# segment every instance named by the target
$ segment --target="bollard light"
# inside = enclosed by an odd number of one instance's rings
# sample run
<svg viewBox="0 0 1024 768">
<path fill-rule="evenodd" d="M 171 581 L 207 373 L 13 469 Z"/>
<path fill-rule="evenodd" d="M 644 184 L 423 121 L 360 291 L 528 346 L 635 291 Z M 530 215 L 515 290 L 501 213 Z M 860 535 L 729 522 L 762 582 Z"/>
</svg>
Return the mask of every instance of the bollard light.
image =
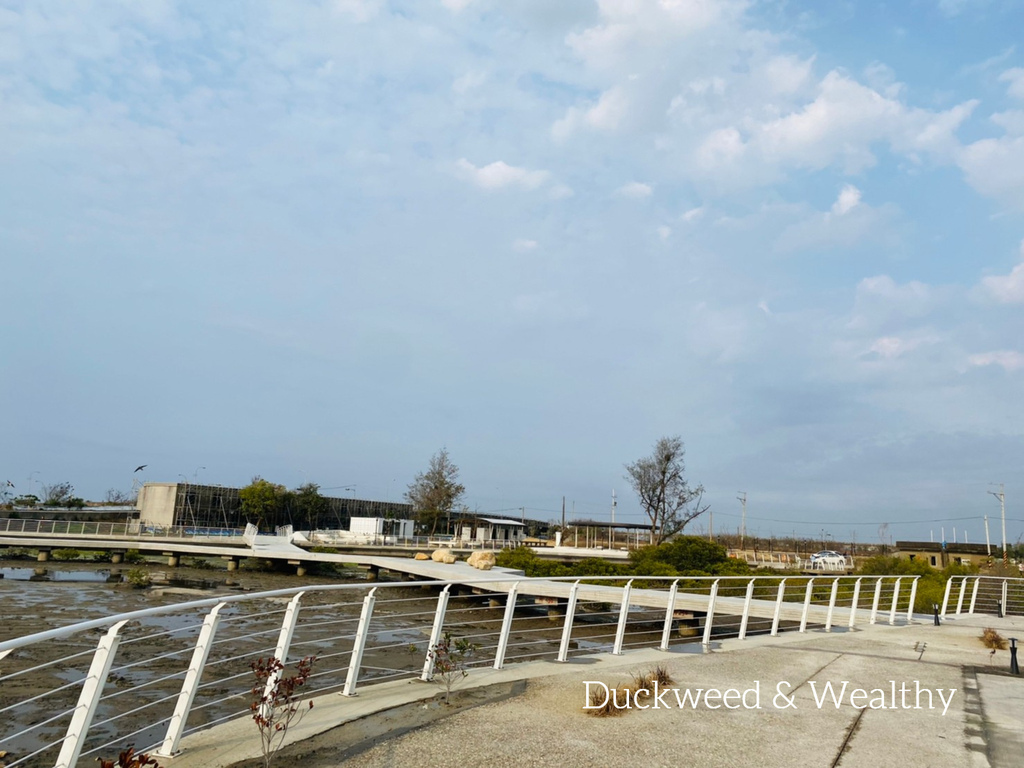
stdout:
<svg viewBox="0 0 1024 768">
<path fill-rule="evenodd" d="M 1020 671 L 1017 658 L 1017 648 L 1016 644 L 1017 640 L 1016 638 L 1010 638 L 1011 645 L 1010 652 L 1010 672 L 1015 675 L 1019 675 Z"/>
<path fill-rule="evenodd" d="M 935 626 L 940 626 L 939 607 L 938 603 L 933 603 L 933 607 L 934 623 Z"/>
<path fill-rule="evenodd" d="M 1003 608 L 1003 604 L 1001 600 L 996 602 L 997 608 L 997 618 L 1004 618 Z"/>
</svg>

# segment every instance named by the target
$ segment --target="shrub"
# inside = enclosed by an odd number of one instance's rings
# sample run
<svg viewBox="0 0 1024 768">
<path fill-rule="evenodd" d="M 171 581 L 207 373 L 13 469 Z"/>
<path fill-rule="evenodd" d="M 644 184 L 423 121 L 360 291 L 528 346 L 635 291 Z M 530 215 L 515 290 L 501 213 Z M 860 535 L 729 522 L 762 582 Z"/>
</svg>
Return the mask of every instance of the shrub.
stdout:
<svg viewBox="0 0 1024 768">
<path fill-rule="evenodd" d="M 600 689 L 590 691 L 588 705 L 585 709 L 586 714 L 597 717 L 605 717 L 623 715 L 628 709 L 628 702 L 634 690 L 628 686 L 623 686 L 618 688 Z"/>
<path fill-rule="evenodd" d="M 131 568 L 124 575 L 124 581 L 135 588 L 141 589 L 150 586 L 152 580 L 150 574 L 145 570 L 141 568 Z"/>
<path fill-rule="evenodd" d="M 81 556 L 81 552 L 76 549 L 69 548 L 67 549 L 61 549 L 53 550 L 52 554 L 54 559 L 62 561 L 69 561 L 78 560 Z"/>
<path fill-rule="evenodd" d="M 1008 641 L 993 628 L 985 628 L 979 638 L 985 647 L 991 649 L 993 653 L 997 650 L 1006 650 L 1008 647 Z"/>
<path fill-rule="evenodd" d="M 155 759 L 144 753 L 135 754 L 134 747 L 130 746 L 119 754 L 118 761 L 116 762 L 97 757 L 96 760 L 100 764 L 100 768 L 143 768 L 146 766 L 160 767 Z"/>
<path fill-rule="evenodd" d="M 312 700 L 305 706 L 299 705 L 296 693 L 310 678 L 316 657 L 305 657 L 297 664 L 295 675 L 283 676 L 284 664 L 276 658 L 261 658 L 250 665 L 257 679 L 251 691 L 252 699 L 250 707 L 252 718 L 259 730 L 265 768 L 269 768 L 272 758 L 281 747 L 291 725 L 296 725 L 313 706 Z"/>
<path fill-rule="evenodd" d="M 129 549 L 124 554 L 123 561 L 128 564 L 137 564 L 145 562 L 146 558 L 137 550 L 133 549 Z"/>
<path fill-rule="evenodd" d="M 446 632 L 441 641 L 430 648 L 429 655 L 433 662 L 433 673 L 432 678 L 445 689 L 445 704 L 449 704 L 451 690 L 456 681 L 469 675 L 466 666 L 468 660 L 479 647 L 464 638 L 453 639 L 450 633 Z"/>
</svg>

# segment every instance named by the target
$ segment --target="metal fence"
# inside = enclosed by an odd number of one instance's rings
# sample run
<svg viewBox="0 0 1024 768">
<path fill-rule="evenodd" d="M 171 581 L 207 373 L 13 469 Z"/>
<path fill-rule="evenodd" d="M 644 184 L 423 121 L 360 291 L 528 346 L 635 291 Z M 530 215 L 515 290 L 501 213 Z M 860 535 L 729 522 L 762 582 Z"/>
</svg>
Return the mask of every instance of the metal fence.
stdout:
<svg viewBox="0 0 1024 768">
<path fill-rule="evenodd" d="M 433 650 L 446 632 L 475 646 L 468 665 L 502 669 L 506 664 L 541 659 L 565 661 L 574 656 L 653 646 L 667 651 L 687 641 L 710 647 L 716 639 L 814 629 L 853 628 L 857 623 L 912 622 L 917 577 L 789 577 L 659 578 L 533 579 L 508 575 L 482 574 L 470 584 L 449 581 L 342 584 L 223 596 L 107 617 L 0 643 L 0 743 L 7 752 L 7 767 L 52 765 L 65 768 L 112 756 L 129 745 L 167 757 L 179 751 L 187 734 L 249 714 L 254 682 L 253 661 L 271 656 L 292 664 L 305 657 L 317 657 L 307 692 L 355 694 L 357 687 L 400 678 L 433 678 Z"/>
<path fill-rule="evenodd" d="M 1024 615 L 1024 579 L 967 575 L 965 576 L 951 576 L 947 581 L 940 613 L 942 617 L 965 614 Z"/>
<path fill-rule="evenodd" d="M 235 538 L 241 540 L 243 533 L 241 529 L 223 528 L 207 528 L 187 526 L 156 526 L 134 521 L 121 523 L 116 522 L 40 520 L 2 518 L 0 522 L 0 534 L 33 534 L 96 537 L 169 538 L 183 539 L 200 538 L 213 538 L 220 540 Z"/>
</svg>

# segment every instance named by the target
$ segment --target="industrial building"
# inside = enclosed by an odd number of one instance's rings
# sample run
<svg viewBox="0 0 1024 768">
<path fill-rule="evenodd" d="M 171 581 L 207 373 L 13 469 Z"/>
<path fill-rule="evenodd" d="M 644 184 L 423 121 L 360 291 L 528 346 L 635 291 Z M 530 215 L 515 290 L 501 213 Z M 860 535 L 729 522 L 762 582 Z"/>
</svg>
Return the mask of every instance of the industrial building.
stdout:
<svg viewBox="0 0 1024 768">
<path fill-rule="evenodd" d="M 190 483 L 145 483 L 140 490 L 136 505 L 142 525 L 236 529 L 245 527 L 247 521 L 243 516 L 238 488 Z M 409 504 L 324 496 L 326 510 L 315 519 L 300 527 L 316 529 L 348 529 L 352 517 L 372 517 L 394 519 L 408 519 L 413 517 L 412 508 Z M 274 519 L 263 520 L 260 527 L 272 531 L 276 526 L 294 524 L 297 510 L 292 509 L 286 504 L 274 514 Z"/>
</svg>

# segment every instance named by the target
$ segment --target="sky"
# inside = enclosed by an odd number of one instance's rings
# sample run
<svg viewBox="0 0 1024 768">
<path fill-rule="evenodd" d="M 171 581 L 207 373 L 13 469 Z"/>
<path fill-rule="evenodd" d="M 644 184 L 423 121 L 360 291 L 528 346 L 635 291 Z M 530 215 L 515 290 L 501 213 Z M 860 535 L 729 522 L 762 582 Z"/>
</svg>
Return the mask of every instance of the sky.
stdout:
<svg viewBox="0 0 1024 768">
<path fill-rule="evenodd" d="M 738 529 L 744 491 L 749 535 L 820 535 L 861 542 L 892 538 L 984 540 L 983 515 L 999 541 L 997 484 L 1004 483 L 1010 542 L 1024 535 L 1024 5 L 1015 0 L 909 0 L 905 2 L 510 0 L 251 2 L 0 0 L 0 414 L 0 474 L 22 492 L 64 480 L 91 500 L 139 480 L 244 485 L 255 475 L 292 487 L 316 481 L 326 493 L 395 501 L 441 447 L 460 468 L 469 509 L 555 520 L 565 497 L 570 516 L 608 519 L 614 489 L 619 521 L 643 519 L 624 469 L 666 435 L 682 437 L 690 483 L 704 485 L 717 532 Z"/>
</svg>

